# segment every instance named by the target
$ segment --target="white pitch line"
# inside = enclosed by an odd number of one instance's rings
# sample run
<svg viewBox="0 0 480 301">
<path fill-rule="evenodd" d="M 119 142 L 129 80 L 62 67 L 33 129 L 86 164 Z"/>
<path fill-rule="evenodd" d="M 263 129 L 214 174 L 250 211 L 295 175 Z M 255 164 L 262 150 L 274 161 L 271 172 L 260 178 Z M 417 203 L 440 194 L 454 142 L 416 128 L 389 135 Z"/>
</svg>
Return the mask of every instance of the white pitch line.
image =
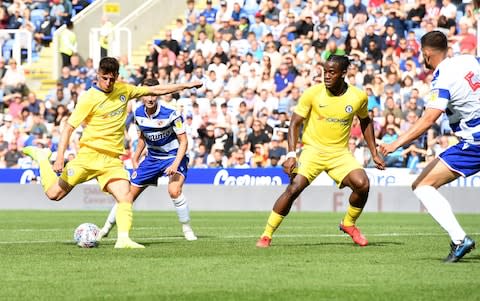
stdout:
<svg viewBox="0 0 480 301">
<path fill-rule="evenodd" d="M 368 237 L 390 237 L 433 236 L 444 236 L 447 234 L 441 233 L 377 233 L 367 234 Z M 73 240 L 53 240 L 35 240 L 13 241 L 0 241 L 0 245 L 17 244 L 33 244 L 56 243 L 74 243 Z M 287 238 L 316 238 L 327 237 L 325 238 L 334 237 L 343 237 L 347 234 L 313 234 L 309 235 L 305 234 L 279 234 L 274 237 Z M 219 236 L 203 238 L 200 234 L 200 240 L 211 240 L 212 238 L 229 239 L 254 239 L 258 238 L 258 235 L 235 235 Z M 135 237 L 135 240 L 140 242 L 147 241 L 172 240 L 184 240 L 183 236 L 174 237 L 176 236 L 169 236 L 165 237 Z M 104 241 L 111 242 L 115 241 L 114 237 L 101 240 Z M 468 234 L 475 235 L 480 235 L 480 233 L 470 233 Z"/>
</svg>

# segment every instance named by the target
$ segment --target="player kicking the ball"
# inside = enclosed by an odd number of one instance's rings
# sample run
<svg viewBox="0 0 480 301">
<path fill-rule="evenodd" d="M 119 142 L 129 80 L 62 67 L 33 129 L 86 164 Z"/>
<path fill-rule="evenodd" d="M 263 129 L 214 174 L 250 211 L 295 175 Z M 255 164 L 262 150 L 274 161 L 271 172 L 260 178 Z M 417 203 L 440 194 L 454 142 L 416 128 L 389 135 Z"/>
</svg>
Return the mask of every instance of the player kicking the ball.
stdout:
<svg viewBox="0 0 480 301">
<path fill-rule="evenodd" d="M 157 96 L 143 96 L 143 103 L 133 110 L 136 123 L 141 133 L 137 148 L 132 158 L 134 171 L 131 177 L 130 194 L 134 201 L 148 185 L 157 185 L 158 177 L 169 176 L 168 191 L 176 210 L 186 240 L 193 241 L 197 239 L 189 223 L 190 219 L 188 204 L 182 190 L 188 167 L 188 158 L 186 154 L 188 140 L 186 134 L 182 116 L 177 113 L 175 109 L 161 104 Z M 107 235 L 115 223 L 117 206 L 115 204 L 98 236 L 98 241 Z M 155 79 L 145 79 L 143 86 L 155 86 L 160 83 Z M 144 160 L 139 162 L 146 145 L 147 154 Z"/>
<path fill-rule="evenodd" d="M 270 246 L 273 233 L 278 227 L 284 218 L 289 212 L 294 201 L 300 194 L 321 172 L 325 171 L 341 187 L 347 186 L 352 189 L 346 214 L 339 226 L 340 230 L 348 234 L 357 245 L 365 246 L 369 243 L 355 224 L 367 201 L 370 186 L 368 178 L 363 168 L 352 155 L 348 148 L 348 143 L 352 121 L 355 115 L 359 117 L 363 134 L 370 150 L 375 166 L 379 169 L 384 169 L 384 161 L 377 153 L 372 122 L 368 115 L 367 106 L 368 101 L 367 94 L 359 89 L 346 83 L 345 78 L 350 61 L 346 56 L 330 55 L 325 64 L 325 83 L 312 86 L 303 93 L 293 114 L 288 133 L 288 150 L 287 159 L 283 166 L 286 173 L 292 178 L 284 193 L 277 200 L 269 217 L 264 231 L 256 245 L 261 248 L 266 248 Z M 296 147 L 302 125 L 303 129 L 302 141 L 304 146 L 297 164 Z"/>
<path fill-rule="evenodd" d="M 65 197 L 76 185 L 95 178 L 103 191 L 108 192 L 113 195 L 118 204 L 116 219 L 118 223 L 118 237 L 114 248 L 144 248 L 144 246 L 133 241 L 128 237 L 133 221 L 132 207 L 133 199 L 130 193 L 129 175 L 119 157 L 124 153 L 124 139 L 125 123 L 127 115 L 127 104 L 130 99 L 150 95 L 160 95 L 173 93 L 188 88 L 201 87 L 201 82 L 143 87 L 138 87 L 117 81 L 119 73 L 119 63 L 115 58 L 105 57 L 100 60 L 97 76 L 97 81 L 94 86 L 80 96 L 75 108 L 62 131 L 58 148 L 56 160 L 52 166 L 49 160 L 52 151 L 31 147 L 24 148 L 23 152 L 34 160 L 38 162 L 43 189 L 50 200 L 59 201 Z M 80 142 L 80 147 L 76 158 L 64 165 L 64 154 L 69 144 L 70 138 L 75 128 L 83 124 L 84 129 Z M 55 172 L 62 172 L 59 178 Z"/>
</svg>

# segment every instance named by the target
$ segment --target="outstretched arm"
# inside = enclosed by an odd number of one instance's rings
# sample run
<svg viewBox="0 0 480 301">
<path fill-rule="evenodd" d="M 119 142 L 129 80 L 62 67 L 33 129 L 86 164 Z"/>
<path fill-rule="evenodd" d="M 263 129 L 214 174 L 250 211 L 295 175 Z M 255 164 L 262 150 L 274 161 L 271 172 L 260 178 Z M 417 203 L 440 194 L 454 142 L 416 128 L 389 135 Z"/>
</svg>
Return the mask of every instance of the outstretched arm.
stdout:
<svg viewBox="0 0 480 301">
<path fill-rule="evenodd" d="M 428 129 L 433 125 L 443 112 L 442 110 L 431 108 L 427 108 L 424 112 L 423 116 L 408 129 L 404 134 L 399 136 L 399 138 L 390 144 L 386 144 L 380 145 L 380 150 L 383 155 L 387 155 L 395 150 L 400 147 L 411 142 L 416 139 L 421 135 Z"/>
<path fill-rule="evenodd" d="M 179 84 L 159 85 L 153 86 L 149 86 L 149 94 L 147 95 L 156 95 L 156 96 L 174 93 L 185 89 L 195 88 L 199 88 L 204 84 L 200 81 L 196 81 L 194 82 L 185 83 Z"/>
</svg>

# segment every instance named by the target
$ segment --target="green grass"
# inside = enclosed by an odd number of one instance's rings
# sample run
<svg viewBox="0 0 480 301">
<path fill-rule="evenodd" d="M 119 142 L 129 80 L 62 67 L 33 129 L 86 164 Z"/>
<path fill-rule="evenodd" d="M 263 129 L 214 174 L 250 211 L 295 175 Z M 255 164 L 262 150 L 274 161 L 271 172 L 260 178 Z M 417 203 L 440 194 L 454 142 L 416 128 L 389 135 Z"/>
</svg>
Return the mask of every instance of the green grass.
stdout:
<svg viewBox="0 0 480 301">
<path fill-rule="evenodd" d="M 480 254 L 475 250 L 457 264 L 445 264 L 440 260 L 448 254 L 449 238 L 427 214 L 387 214 L 365 213 L 358 222 L 371 244 L 364 248 L 354 246 L 349 237 L 337 230 L 342 213 L 291 213 L 278 230 L 270 249 L 256 249 L 254 245 L 264 226 L 268 212 L 256 213 L 192 212 L 193 226 L 200 239 L 194 243 L 184 240 L 174 212 L 135 212 L 135 227 L 131 234 L 135 240 L 146 245 L 144 250 L 113 250 L 115 234 L 95 249 L 82 249 L 75 246 L 72 240 L 73 231 L 79 223 L 92 222 L 102 226 L 107 212 L 0 211 L 0 284 L 0 300 L 258 300 L 480 300 Z M 465 230 L 478 240 L 478 215 L 457 215 Z"/>
</svg>

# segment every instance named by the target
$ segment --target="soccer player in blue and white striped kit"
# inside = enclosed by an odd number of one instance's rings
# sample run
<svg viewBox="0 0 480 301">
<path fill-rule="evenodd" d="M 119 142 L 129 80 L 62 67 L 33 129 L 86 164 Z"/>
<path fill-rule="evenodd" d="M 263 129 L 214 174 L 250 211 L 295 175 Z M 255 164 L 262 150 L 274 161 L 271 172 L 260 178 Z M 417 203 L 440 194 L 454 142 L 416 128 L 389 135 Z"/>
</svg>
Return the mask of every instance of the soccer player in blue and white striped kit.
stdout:
<svg viewBox="0 0 480 301">
<path fill-rule="evenodd" d="M 187 172 L 189 159 L 186 155 L 188 143 L 182 116 L 174 108 L 160 102 L 157 96 L 146 96 L 142 98 L 143 103 L 134 108 L 135 121 L 141 133 L 138 141 L 138 145 L 132 159 L 134 168 L 131 178 L 130 192 L 134 201 L 148 185 L 157 185 L 158 178 L 165 176 L 169 177 L 168 191 L 173 203 L 186 240 L 192 241 L 197 239 L 190 225 L 190 218 L 188 204 L 182 190 Z M 98 237 L 100 240 L 108 234 L 115 222 L 116 204 L 111 211 L 104 226 L 101 230 Z M 157 79 L 147 79 L 143 82 L 143 86 L 152 86 L 160 84 Z M 147 153 L 144 160 L 139 162 L 146 145 Z"/>
<path fill-rule="evenodd" d="M 451 249 L 449 255 L 445 258 L 445 262 L 457 262 L 475 247 L 475 241 L 467 235 L 458 222 L 448 201 L 437 189 L 461 176 L 467 177 L 480 171 L 480 59 L 470 55 L 461 55 L 450 58 L 447 57 L 448 47 L 447 37 L 440 31 L 432 31 L 421 37 L 421 46 L 425 66 L 429 69 L 434 70 L 430 93 L 427 98 L 426 107 L 422 117 L 406 132 L 395 141 L 388 145 L 380 145 L 381 154 L 387 155 L 399 147 L 409 143 L 416 139 L 435 123 L 443 112 L 447 115 L 452 130 L 459 139 L 459 142 L 440 153 L 438 158 L 428 164 L 412 185 L 413 191 L 433 218 L 447 231 L 451 239 Z"/>
</svg>

